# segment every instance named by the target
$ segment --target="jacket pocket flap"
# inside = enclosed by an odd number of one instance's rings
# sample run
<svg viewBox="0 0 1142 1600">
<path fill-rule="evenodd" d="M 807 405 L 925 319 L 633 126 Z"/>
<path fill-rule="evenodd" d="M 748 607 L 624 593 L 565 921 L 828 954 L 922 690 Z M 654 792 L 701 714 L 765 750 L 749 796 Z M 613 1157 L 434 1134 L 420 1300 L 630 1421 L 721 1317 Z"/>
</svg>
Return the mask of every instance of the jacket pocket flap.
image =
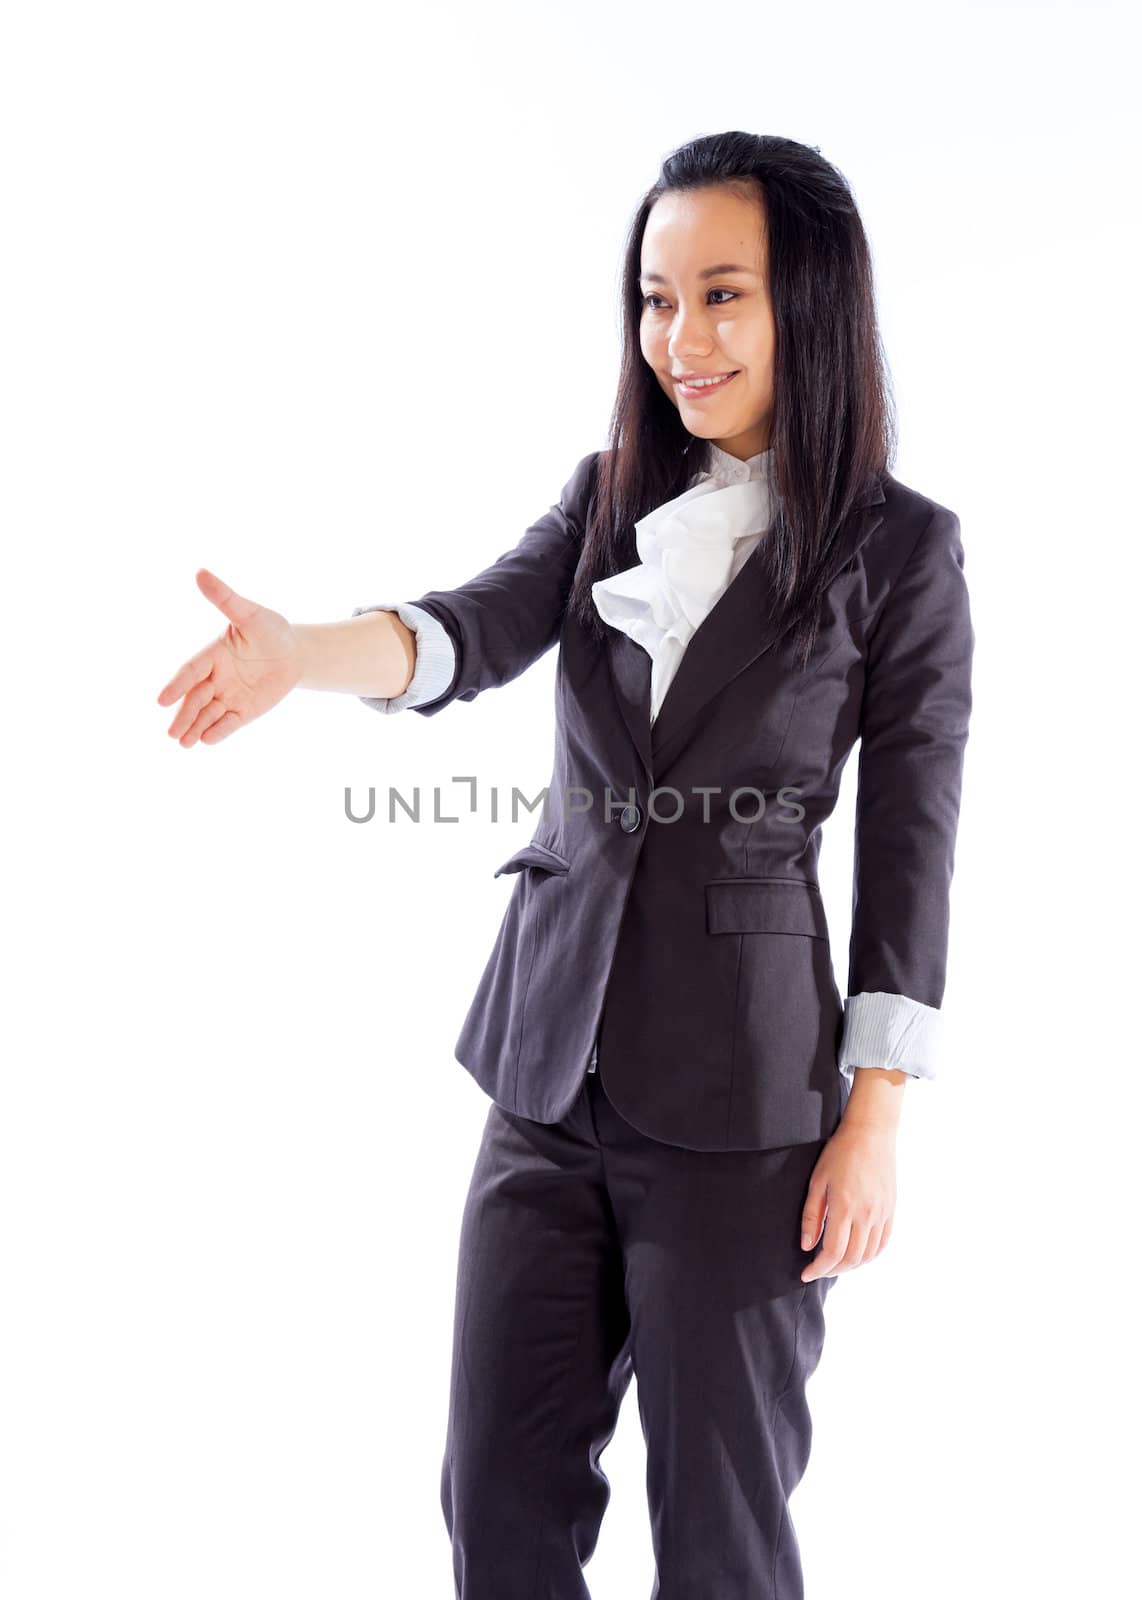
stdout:
<svg viewBox="0 0 1142 1600">
<path fill-rule="evenodd" d="M 493 876 L 498 876 L 504 873 L 517 872 L 527 866 L 533 866 L 552 873 L 567 873 L 570 864 L 563 856 L 543 845 L 531 842 L 518 850 L 494 872 Z"/>
<path fill-rule="evenodd" d="M 751 878 L 728 878 L 706 883 L 707 930 L 711 933 L 743 933 L 760 932 L 794 934 L 828 938 L 827 920 L 822 894 L 817 886 L 802 880 Z"/>
</svg>

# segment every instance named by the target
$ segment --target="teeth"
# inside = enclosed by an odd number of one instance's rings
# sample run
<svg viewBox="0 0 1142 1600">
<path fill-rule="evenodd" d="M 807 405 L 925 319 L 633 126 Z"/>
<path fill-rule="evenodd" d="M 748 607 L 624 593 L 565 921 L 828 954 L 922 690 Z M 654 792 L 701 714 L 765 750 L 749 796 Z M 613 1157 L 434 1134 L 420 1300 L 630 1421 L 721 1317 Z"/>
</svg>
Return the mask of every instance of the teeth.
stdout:
<svg viewBox="0 0 1142 1600">
<path fill-rule="evenodd" d="M 687 380 L 683 380 L 684 386 L 693 388 L 698 387 L 707 387 L 727 381 L 732 374 L 728 374 L 720 377 L 714 378 Z"/>
</svg>

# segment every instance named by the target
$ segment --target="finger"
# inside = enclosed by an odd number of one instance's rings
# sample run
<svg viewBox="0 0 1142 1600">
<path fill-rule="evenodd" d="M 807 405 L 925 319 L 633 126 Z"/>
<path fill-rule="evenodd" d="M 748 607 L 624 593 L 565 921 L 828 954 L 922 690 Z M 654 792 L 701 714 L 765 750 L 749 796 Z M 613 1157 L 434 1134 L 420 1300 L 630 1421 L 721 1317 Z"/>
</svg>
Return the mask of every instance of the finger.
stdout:
<svg viewBox="0 0 1142 1600">
<path fill-rule="evenodd" d="M 213 669 L 216 643 L 212 643 L 183 664 L 160 692 L 156 700 L 159 705 L 169 705 L 209 677 Z"/>
<path fill-rule="evenodd" d="M 216 698 L 207 709 L 212 714 L 212 720 L 199 729 L 198 736 L 200 742 L 209 743 L 217 743 L 219 738 L 226 736 L 218 734 L 218 729 L 230 719 L 233 726 L 239 725 L 241 721 L 240 714 L 232 707 L 227 707 L 223 700 Z"/>
<path fill-rule="evenodd" d="M 222 701 L 213 697 L 208 704 L 202 709 L 180 741 L 184 748 L 189 748 L 226 713 L 227 709 Z"/>
<path fill-rule="evenodd" d="M 208 677 L 188 691 L 168 730 L 169 736 L 180 740 L 190 728 L 201 710 L 215 698 L 216 688 L 212 678 Z"/>
<path fill-rule="evenodd" d="M 821 1236 L 821 1228 L 825 1218 L 825 1200 L 808 1200 L 801 1214 L 801 1250 L 812 1250 Z"/>
<path fill-rule="evenodd" d="M 806 1282 L 834 1274 L 848 1244 L 851 1225 L 849 1217 L 842 1218 L 830 1211 L 827 1217 L 824 1238 L 821 1250 L 801 1274 L 802 1281 Z"/>
<path fill-rule="evenodd" d="M 803 1213 L 801 1228 L 801 1249 L 806 1250 L 812 1249 L 820 1238 L 823 1219 L 823 1214 L 807 1210 Z"/>
<path fill-rule="evenodd" d="M 874 1261 L 880 1252 L 880 1242 L 884 1235 L 884 1222 L 878 1222 L 875 1227 L 868 1228 L 868 1239 L 864 1247 L 864 1261 L 860 1262 L 861 1267 L 868 1261 Z"/>
<path fill-rule="evenodd" d="M 824 1182 L 818 1183 L 811 1181 L 801 1220 L 801 1249 L 811 1249 L 816 1243 L 820 1235 L 826 1212 L 827 1187 Z"/>
<path fill-rule="evenodd" d="M 249 620 L 259 608 L 257 603 L 237 593 L 208 569 L 200 568 L 196 574 L 196 580 L 201 591 L 234 624 L 240 626 Z"/>
<path fill-rule="evenodd" d="M 868 1241 L 872 1225 L 868 1223 L 854 1222 L 850 1232 L 848 1245 L 839 1264 L 839 1271 L 850 1271 L 863 1264 L 867 1256 Z"/>
<path fill-rule="evenodd" d="M 227 711 L 205 731 L 201 738 L 202 743 L 212 745 L 222 741 L 232 733 L 242 726 L 242 720 L 238 712 L 232 709 Z"/>
</svg>

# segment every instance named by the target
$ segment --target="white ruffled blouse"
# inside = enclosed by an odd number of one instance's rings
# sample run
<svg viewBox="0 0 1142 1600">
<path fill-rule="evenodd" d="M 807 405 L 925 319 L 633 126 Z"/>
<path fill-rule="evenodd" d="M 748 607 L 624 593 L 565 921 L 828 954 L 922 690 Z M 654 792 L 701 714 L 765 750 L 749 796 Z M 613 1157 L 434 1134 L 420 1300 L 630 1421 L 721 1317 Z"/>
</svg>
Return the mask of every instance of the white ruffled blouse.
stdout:
<svg viewBox="0 0 1142 1600">
<path fill-rule="evenodd" d="M 743 461 L 709 443 L 710 469 L 699 472 L 684 492 L 653 510 L 635 524 L 638 564 L 592 585 L 595 607 L 605 622 L 625 632 L 652 657 L 651 719 L 653 723 L 693 633 L 736 576 L 770 526 L 776 506 L 772 448 Z"/>
<path fill-rule="evenodd" d="M 773 450 L 766 450 L 742 461 L 709 442 L 707 468 L 696 473 L 686 491 L 653 510 L 635 524 L 638 564 L 592 585 L 595 606 L 605 622 L 622 630 L 649 653 L 652 662 L 651 721 L 655 719 L 691 636 L 770 528 L 778 502 L 773 476 Z M 935 1077 L 943 1032 L 940 1010 L 900 994 L 877 992 L 846 997 L 838 1067 L 848 1078 L 860 1067 L 898 1068 L 915 1077 Z M 416 663 L 410 684 L 401 695 L 389 698 L 359 697 L 376 710 L 392 713 L 433 701 L 447 690 L 454 672 L 455 656 L 451 638 L 436 618 L 408 601 L 356 607 L 352 614 L 381 609 L 394 611 L 416 636 Z"/>
</svg>

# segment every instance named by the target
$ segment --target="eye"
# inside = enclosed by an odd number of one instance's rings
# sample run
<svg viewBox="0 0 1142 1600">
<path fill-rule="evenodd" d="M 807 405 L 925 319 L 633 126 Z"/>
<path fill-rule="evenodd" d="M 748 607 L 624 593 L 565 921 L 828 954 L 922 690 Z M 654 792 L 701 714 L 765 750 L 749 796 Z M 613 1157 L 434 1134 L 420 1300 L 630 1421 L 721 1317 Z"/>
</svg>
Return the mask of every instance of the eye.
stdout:
<svg viewBox="0 0 1142 1600">
<path fill-rule="evenodd" d="M 643 296 L 643 304 L 650 309 L 657 309 L 649 303 L 662 297 L 653 293 L 649 293 Z M 724 289 L 712 289 L 707 293 L 728 295 L 731 300 L 739 297 L 735 292 Z M 714 302 L 719 305 L 725 305 L 726 301 Z"/>
</svg>

